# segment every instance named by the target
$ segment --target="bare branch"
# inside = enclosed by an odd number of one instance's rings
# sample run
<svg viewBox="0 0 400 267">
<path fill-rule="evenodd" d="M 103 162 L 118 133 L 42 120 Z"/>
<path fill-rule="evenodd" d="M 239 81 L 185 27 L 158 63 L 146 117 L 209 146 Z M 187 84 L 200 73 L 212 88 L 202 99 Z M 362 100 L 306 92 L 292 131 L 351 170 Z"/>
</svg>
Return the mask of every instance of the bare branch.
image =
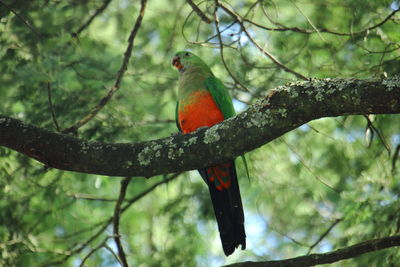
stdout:
<svg viewBox="0 0 400 267">
<path fill-rule="evenodd" d="M 123 246 L 121 242 L 119 230 L 119 226 L 121 210 L 121 206 L 125 198 L 127 188 L 131 179 L 131 177 L 127 177 L 122 180 L 121 183 L 120 191 L 118 200 L 115 206 L 115 208 L 113 218 L 113 226 L 114 240 L 116 244 L 118 251 L 118 255 L 123 267 L 129 267 L 129 265 L 127 261 Z"/>
<path fill-rule="evenodd" d="M 165 179 L 157 183 L 150 187 L 146 190 L 136 196 L 132 198 L 127 200 L 128 203 L 123 207 L 122 207 L 121 211 L 122 213 L 128 209 L 131 205 L 145 196 L 151 192 L 159 186 L 163 184 L 164 184 L 168 183 L 176 178 L 180 175 L 180 173 L 176 173 Z"/>
<path fill-rule="evenodd" d="M 299 161 L 318 181 L 334 192 L 338 194 L 340 194 L 340 191 L 327 183 L 324 178 L 320 177 L 320 175 L 316 172 L 307 164 L 302 156 L 295 150 L 293 146 L 288 143 L 285 139 L 282 139 L 285 144 L 296 156 Z"/>
<path fill-rule="evenodd" d="M 216 0 L 217 5 L 219 6 L 236 21 L 240 24 L 242 29 L 251 42 L 266 56 L 272 60 L 277 66 L 285 71 L 293 74 L 297 77 L 303 80 L 308 80 L 308 78 L 301 74 L 289 68 L 282 63 L 270 53 L 261 47 L 256 41 L 250 34 L 246 28 L 243 23 L 243 18 L 238 14 L 234 11 L 225 5 Z"/>
<path fill-rule="evenodd" d="M 77 122 L 73 125 L 67 128 L 62 131 L 64 133 L 76 132 L 79 128 L 88 122 L 95 117 L 100 110 L 106 105 L 113 95 L 119 88 L 123 77 L 127 69 L 128 64 L 132 53 L 134 41 L 143 19 L 147 2 L 147 0 L 141 0 L 141 7 L 140 11 L 133 28 L 128 39 L 128 45 L 124 55 L 123 61 L 121 66 L 117 74 L 116 80 L 114 84 L 108 92 L 106 96 L 102 98 L 98 104 L 93 108 L 89 112 L 86 116 Z"/>
<path fill-rule="evenodd" d="M 290 240 L 295 244 L 299 246 L 306 247 L 308 247 L 308 245 L 303 243 L 299 241 L 287 234 L 286 234 L 278 229 L 273 223 L 274 222 L 269 222 L 268 224 L 270 229 L 274 231 L 280 235 Z"/>
<path fill-rule="evenodd" d="M 111 0 L 105 0 L 101 6 L 97 9 L 96 10 L 83 25 L 80 26 L 78 30 L 71 34 L 74 36 L 76 36 L 78 35 L 91 24 L 95 17 L 96 17 L 102 13 L 107 7 L 110 4 Z"/>
<path fill-rule="evenodd" d="M 296 27 L 288 27 L 281 24 L 279 24 L 280 28 L 273 28 L 262 25 L 249 19 L 243 18 L 243 21 L 251 24 L 259 28 L 270 31 L 291 31 L 306 34 L 311 34 L 319 32 L 320 33 L 327 33 L 340 36 L 357 36 L 365 34 L 368 32 L 381 26 L 391 19 L 396 13 L 400 11 L 400 9 L 395 9 L 397 10 L 392 11 L 388 16 L 378 23 L 374 25 L 364 29 L 357 32 L 348 32 L 350 33 L 343 32 L 339 32 L 324 28 L 322 29 L 316 29 L 312 30 L 304 29 Z"/>
<path fill-rule="evenodd" d="M 0 4 L 10 11 L 11 12 L 27 26 L 35 36 L 36 37 L 39 39 L 41 38 L 41 34 L 37 31 L 33 25 L 26 20 L 23 16 L 18 13 L 12 8 L 7 4 L 0 0 Z"/>
<path fill-rule="evenodd" d="M 149 177 L 155 175 L 197 169 L 217 164 L 229 160 L 263 145 L 273 140 L 305 123 L 318 118 L 344 115 L 375 114 L 389 114 L 400 113 L 400 78 L 395 78 L 361 80 L 357 79 L 314 79 L 310 81 L 290 83 L 273 90 L 263 99 L 252 105 L 244 112 L 209 128 L 203 128 L 189 134 L 171 136 L 163 139 L 132 143 L 113 143 L 91 142 L 67 135 L 56 133 L 24 123 L 19 120 L 4 116 L 0 116 L 0 145 L 15 150 L 39 161 L 51 167 L 65 170 L 113 176 L 142 176 Z"/>
<path fill-rule="evenodd" d="M 56 132 L 60 132 L 60 128 L 57 121 L 54 109 L 52 102 L 51 93 L 51 85 L 49 80 L 47 83 L 48 99 L 48 101 L 51 112 L 52 118 L 55 128 L 58 131 Z"/>
<path fill-rule="evenodd" d="M 113 222 L 114 216 L 113 216 L 103 221 L 90 226 L 89 228 L 85 228 L 77 231 L 63 238 L 68 238 L 72 236 L 75 236 L 93 229 L 98 226 L 103 225 L 99 230 L 83 243 L 79 243 L 78 247 L 74 249 L 75 245 L 67 250 L 71 253 L 58 260 L 51 262 L 45 264 L 44 266 L 60 265 L 67 261 L 71 256 L 81 252 L 91 243 L 95 240 L 107 229 L 108 225 Z M 121 214 L 125 212 L 128 208 L 136 202 L 144 197 L 148 194 L 155 190 L 159 186 L 168 183 L 178 177 L 180 173 L 176 173 L 165 179 L 161 181 L 156 183 L 138 195 L 127 200 L 127 204 L 124 205 L 120 210 Z"/>
<path fill-rule="evenodd" d="M 369 117 L 365 115 L 364 118 L 366 118 L 367 122 L 367 127 L 371 129 L 375 132 L 376 132 L 382 144 L 387 151 L 390 158 L 391 152 L 390 146 L 387 143 L 383 135 L 380 130 L 375 127 Z"/>
<path fill-rule="evenodd" d="M 400 235 L 395 236 L 391 236 L 377 239 L 370 240 L 351 246 L 327 253 L 313 254 L 283 260 L 279 260 L 259 262 L 247 262 L 235 263 L 230 265 L 226 265 L 226 267 L 272 267 L 283 267 L 281 266 L 290 267 L 301 267 L 312 266 L 320 264 L 325 264 L 332 263 L 347 259 L 352 258 L 359 256 L 363 254 L 388 248 L 400 246 Z"/>
<path fill-rule="evenodd" d="M 400 145 L 399 143 L 396 147 L 395 151 L 393 155 L 392 164 L 392 173 L 395 174 L 396 170 L 396 163 L 399 157 L 400 151 Z"/>
<path fill-rule="evenodd" d="M 82 199 L 92 201 L 98 201 L 111 202 L 115 202 L 119 200 L 115 198 L 111 198 L 99 197 L 91 195 L 78 193 L 73 193 L 75 194 L 69 194 L 67 195 L 75 199 Z"/>
<path fill-rule="evenodd" d="M 309 255 L 313 248 L 317 246 L 330 232 L 338 223 L 342 221 L 342 219 L 336 219 L 324 233 L 311 245 L 307 254 L 308 255 Z"/>
<path fill-rule="evenodd" d="M 62 239 L 64 239 L 63 240 L 71 238 L 87 232 L 92 231 L 99 226 L 104 224 L 108 220 L 105 220 L 98 222 L 90 225 L 90 226 L 84 228 L 63 236 L 59 238 Z"/>
<path fill-rule="evenodd" d="M 120 260 L 116 254 L 111 247 L 110 247 L 106 244 L 108 243 L 104 244 L 104 248 L 108 250 L 115 258 L 122 266 L 122 262 L 121 264 Z"/>
<path fill-rule="evenodd" d="M 308 22 L 318 35 L 319 36 L 321 40 L 326 41 L 320 33 L 319 31 L 308 16 L 304 13 L 296 3 L 292 0 L 291 1 L 292 3 L 295 7 L 301 14 L 304 18 L 305 17 Z"/>
<path fill-rule="evenodd" d="M 214 18 L 217 35 L 219 42 L 220 54 L 221 60 L 225 68 L 229 74 L 236 84 L 240 85 L 246 92 L 251 93 L 251 91 L 237 79 L 235 75 L 234 76 L 230 69 L 226 63 L 224 56 L 224 46 L 221 35 L 221 32 L 219 28 L 219 19 L 217 13 L 218 5 L 218 1 L 216 1 L 216 6 L 214 10 Z"/>
<path fill-rule="evenodd" d="M 211 22 L 211 21 L 202 11 L 192 0 L 186 0 L 188 4 L 192 7 L 193 10 L 205 23 L 210 24 Z"/>
<path fill-rule="evenodd" d="M 90 256 L 98 250 L 105 246 L 106 243 L 109 238 L 110 237 L 106 237 L 99 245 L 89 251 L 89 252 L 83 259 L 79 266 L 79 267 L 83 267 L 85 263 L 90 257 Z"/>
</svg>

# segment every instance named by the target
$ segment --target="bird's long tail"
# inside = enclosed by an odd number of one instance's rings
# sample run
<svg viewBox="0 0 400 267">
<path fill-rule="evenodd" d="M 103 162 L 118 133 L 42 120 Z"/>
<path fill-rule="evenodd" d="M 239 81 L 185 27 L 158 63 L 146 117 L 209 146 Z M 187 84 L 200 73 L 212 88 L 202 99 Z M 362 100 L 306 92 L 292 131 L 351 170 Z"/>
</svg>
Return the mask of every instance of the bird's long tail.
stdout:
<svg viewBox="0 0 400 267">
<path fill-rule="evenodd" d="M 222 244 L 225 255 L 229 257 L 240 244 L 243 251 L 246 247 L 244 223 L 244 216 L 235 165 L 234 160 L 220 165 L 199 170 L 201 175 L 208 185 L 219 230 Z"/>
</svg>

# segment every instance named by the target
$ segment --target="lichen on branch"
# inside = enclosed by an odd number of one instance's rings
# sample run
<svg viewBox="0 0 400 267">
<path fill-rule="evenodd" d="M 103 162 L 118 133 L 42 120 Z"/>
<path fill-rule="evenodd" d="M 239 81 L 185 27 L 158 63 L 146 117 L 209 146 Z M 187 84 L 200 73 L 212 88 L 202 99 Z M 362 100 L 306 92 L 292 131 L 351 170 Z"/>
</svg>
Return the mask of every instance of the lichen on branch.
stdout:
<svg viewBox="0 0 400 267">
<path fill-rule="evenodd" d="M 374 114 L 389 114 L 400 113 L 400 80 L 397 76 L 392 78 L 360 80 L 356 79 L 313 79 L 309 81 L 293 82 L 271 90 L 268 95 L 238 115 L 210 128 L 203 128 L 189 134 L 171 136 L 166 138 L 144 142 L 128 143 L 111 143 L 91 142 L 68 135 L 53 132 L 27 124 L 19 120 L 4 116 L 0 116 L 0 145 L 15 150 L 39 161 L 50 167 L 72 171 L 113 176 L 143 176 L 148 177 L 161 174 L 184 171 L 206 167 L 229 160 L 263 145 L 300 126 L 305 123 L 318 118 L 345 115 Z"/>
</svg>

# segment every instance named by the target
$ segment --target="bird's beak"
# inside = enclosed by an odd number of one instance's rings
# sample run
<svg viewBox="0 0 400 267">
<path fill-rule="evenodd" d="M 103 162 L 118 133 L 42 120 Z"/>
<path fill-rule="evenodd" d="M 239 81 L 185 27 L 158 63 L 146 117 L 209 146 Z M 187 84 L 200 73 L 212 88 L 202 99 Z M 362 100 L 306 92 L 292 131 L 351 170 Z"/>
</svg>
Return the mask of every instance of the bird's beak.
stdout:
<svg viewBox="0 0 400 267">
<path fill-rule="evenodd" d="M 178 56 L 174 56 L 176 57 L 173 57 L 172 61 L 172 65 L 175 67 L 179 70 L 180 70 L 184 67 L 183 66 L 180 61 L 180 58 Z"/>
</svg>

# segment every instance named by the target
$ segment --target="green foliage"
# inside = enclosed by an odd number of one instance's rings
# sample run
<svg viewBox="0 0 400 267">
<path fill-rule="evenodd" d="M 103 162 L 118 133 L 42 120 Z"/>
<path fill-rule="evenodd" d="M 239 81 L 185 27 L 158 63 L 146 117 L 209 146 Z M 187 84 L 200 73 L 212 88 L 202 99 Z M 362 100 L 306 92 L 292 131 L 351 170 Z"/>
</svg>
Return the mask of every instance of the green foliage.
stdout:
<svg viewBox="0 0 400 267">
<path fill-rule="evenodd" d="M 245 212 L 248 248 L 226 259 L 223 255 L 206 186 L 196 172 L 186 173 L 158 187 L 132 204 L 121 216 L 122 240 L 131 266 L 209 266 L 237 261 L 286 258 L 306 253 L 331 225 L 340 220 L 324 238 L 313 247 L 312 252 L 323 252 L 371 239 L 399 233 L 400 162 L 393 170 L 393 153 L 400 142 L 399 115 L 372 116 L 374 134 L 370 142 L 365 142 L 367 122 L 364 116 L 328 118 L 312 122 L 248 154 L 251 180 L 249 184 L 243 167 L 238 169 Z M 55 130 L 48 98 L 49 89 L 58 124 L 64 129 L 81 119 L 104 97 L 112 86 L 123 59 L 128 37 L 139 10 L 139 1 L 114 0 L 79 35 L 74 34 L 103 3 L 99 1 L 4 1 L 13 11 L 0 3 L 0 114 L 11 116 L 51 130 Z M 297 78 L 276 65 L 256 48 L 248 37 L 226 12 L 219 10 L 220 26 L 225 46 L 223 50 L 226 66 L 222 62 L 214 24 L 201 23 L 200 19 L 185 1 L 167 1 L 155 0 L 148 3 L 143 23 L 135 40 L 132 56 L 120 88 L 95 118 L 78 130 L 79 138 L 111 142 L 132 142 L 165 137 L 177 131 L 174 120 L 177 74 L 171 67 L 171 59 L 176 50 L 191 49 L 212 67 L 215 74 L 229 87 L 238 107 L 244 108 L 276 86 Z M 37 162 L 0 146 L 0 266 L 38 266 L 58 261 L 62 266 L 76 266 L 113 231 L 111 223 L 92 242 L 88 242 L 112 215 L 120 187 L 120 178 L 106 177 L 48 169 Z M 375 1 L 348 0 L 306 1 L 257 1 L 230 1 L 231 8 L 248 19 L 270 28 L 296 27 L 308 31 L 319 29 L 319 33 L 304 33 L 293 30 L 266 31 L 249 23 L 244 24 L 250 35 L 267 51 L 288 67 L 308 77 L 350 77 L 365 78 L 397 75 L 400 71 L 399 52 L 400 38 L 398 13 L 377 28 L 364 30 L 384 20 L 400 3 L 396 1 Z M 397 249 L 389 249 L 345 261 L 341 266 L 393 266 L 400 261 Z M 148 179 L 134 178 L 127 191 L 127 199 L 132 199 L 169 175 Z M 104 246 L 92 254 L 86 262 L 87 266 L 109 266 L 117 264 L 115 257 Z M 206 1 L 198 5 L 213 20 L 214 1 Z M 109 238 L 106 244 L 115 251 L 113 239 Z M 337 35 L 332 32 L 353 34 Z"/>
</svg>

